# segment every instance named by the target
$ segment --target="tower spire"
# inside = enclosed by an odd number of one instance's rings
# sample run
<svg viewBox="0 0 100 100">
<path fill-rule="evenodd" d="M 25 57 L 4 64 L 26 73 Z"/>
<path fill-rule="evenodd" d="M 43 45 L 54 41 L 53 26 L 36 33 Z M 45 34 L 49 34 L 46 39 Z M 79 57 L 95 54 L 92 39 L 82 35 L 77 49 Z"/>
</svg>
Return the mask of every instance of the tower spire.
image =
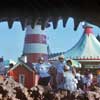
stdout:
<svg viewBox="0 0 100 100">
<path fill-rule="evenodd" d="M 90 25 L 89 24 L 88 22 L 85 22 L 84 26 L 83 24 L 84 32 L 85 34 L 90 35 L 88 34 L 93 34 L 93 30 L 91 29 L 94 28 Z"/>
</svg>

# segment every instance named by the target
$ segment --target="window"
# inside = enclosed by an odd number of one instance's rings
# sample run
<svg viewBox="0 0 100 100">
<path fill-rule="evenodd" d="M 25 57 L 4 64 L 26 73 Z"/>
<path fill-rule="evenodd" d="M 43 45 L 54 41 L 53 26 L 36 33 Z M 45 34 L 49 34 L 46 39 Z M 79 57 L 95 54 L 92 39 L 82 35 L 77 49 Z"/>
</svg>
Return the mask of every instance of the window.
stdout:
<svg viewBox="0 0 100 100">
<path fill-rule="evenodd" d="M 20 82 L 23 86 L 25 81 L 25 76 L 22 74 L 20 74 L 19 77 L 19 84 Z"/>
</svg>

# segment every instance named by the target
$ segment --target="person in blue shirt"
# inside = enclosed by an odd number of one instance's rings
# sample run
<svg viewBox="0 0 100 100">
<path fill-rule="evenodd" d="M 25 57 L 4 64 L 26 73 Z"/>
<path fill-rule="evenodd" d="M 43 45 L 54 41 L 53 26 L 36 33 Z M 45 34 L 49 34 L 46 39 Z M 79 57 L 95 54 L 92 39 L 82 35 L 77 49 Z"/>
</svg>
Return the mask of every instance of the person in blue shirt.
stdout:
<svg viewBox="0 0 100 100">
<path fill-rule="evenodd" d="M 58 58 L 57 65 L 56 63 L 57 74 L 56 78 L 57 84 L 57 89 L 62 89 L 63 87 L 63 75 L 65 63 L 64 55 L 60 55 Z"/>
<path fill-rule="evenodd" d="M 40 75 L 39 76 L 39 78 L 38 85 L 47 86 L 48 86 L 48 84 L 50 81 L 50 77 L 49 70 L 51 66 L 51 64 L 47 62 L 45 62 L 43 57 L 40 57 L 38 60 L 38 62 L 35 66 L 36 74 Z"/>
</svg>

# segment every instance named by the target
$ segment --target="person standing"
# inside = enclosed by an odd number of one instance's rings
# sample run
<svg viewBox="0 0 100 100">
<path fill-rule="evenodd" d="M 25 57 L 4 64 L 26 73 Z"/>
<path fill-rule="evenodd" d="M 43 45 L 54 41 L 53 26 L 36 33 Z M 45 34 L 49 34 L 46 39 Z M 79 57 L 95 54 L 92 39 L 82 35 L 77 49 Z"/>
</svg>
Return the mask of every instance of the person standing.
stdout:
<svg viewBox="0 0 100 100">
<path fill-rule="evenodd" d="M 68 70 L 70 69 L 68 65 L 67 64 L 64 68 L 64 74 L 63 72 L 64 80 L 64 88 L 65 90 L 69 90 L 70 92 L 71 93 L 76 91 L 77 89 L 77 84 L 78 82 L 74 75 L 72 74 L 73 73 Z"/>
<path fill-rule="evenodd" d="M 93 81 L 93 74 L 91 70 L 89 69 L 88 68 L 88 72 L 89 82 L 88 84 L 90 87 Z"/>
<path fill-rule="evenodd" d="M 69 70 L 75 77 L 76 73 L 76 69 L 72 66 L 72 62 L 71 59 L 67 59 L 69 60 L 66 60 L 66 64 L 69 66 Z"/>
<path fill-rule="evenodd" d="M 49 80 L 50 82 L 50 77 L 49 70 L 51 66 L 51 64 L 47 62 L 45 62 L 43 57 L 41 57 L 38 59 L 38 63 L 34 66 L 36 73 L 36 75 L 37 73 L 39 77 L 38 84 L 38 85 L 47 86 L 48 86 Z"/>
<path fill-rule="evenodd" d="M 100 68 L 98 69 L 97 70 L 97 82 L 99 88 L 100 86 Z"/>
<path fill-rule="evenodd" d="M 58 58 L 58 61 L 56 65 L 57 73 L 56 79 L 57 83 L 57 88 L 59 88 L 57 89 L 62 88 L 63 84 L 63 75 L 65 63 L 64 60 L 64 55 L 60 55 Z"/>
<path fill-rule="evenodd" d="M 79 68 L 76 72 L 75 78 L 76 78 L 78 82 L 77 86 L 78 90 L 80 87 L 82 90 L 83 85 L 82 80 L 82 76 Z"/>
<path fill-rule="evenodd" d="M 91 69 L 86 69 L 84 73 L 83 83 L 84 85 L 84 90 L 87 91 L 89 90 L 93 81 L 93 75 L 90 70 Z"/>
<path fill-rule="evenodd" d="M 64 68 L 64 74 L 63 72 L 64 80 L 64 89 L 69 90 L 71 92 L 73 92 L 77 90 L 77 84 L 78 82 L 76 78 L 75 77 L 75 70 L 72 66 L 72 61 L 71 60 L 67 60 L 66 63 L 65 67 Z M 73 69 L 74 69 L 74 70 L 73 71 Z"/>
</svg>

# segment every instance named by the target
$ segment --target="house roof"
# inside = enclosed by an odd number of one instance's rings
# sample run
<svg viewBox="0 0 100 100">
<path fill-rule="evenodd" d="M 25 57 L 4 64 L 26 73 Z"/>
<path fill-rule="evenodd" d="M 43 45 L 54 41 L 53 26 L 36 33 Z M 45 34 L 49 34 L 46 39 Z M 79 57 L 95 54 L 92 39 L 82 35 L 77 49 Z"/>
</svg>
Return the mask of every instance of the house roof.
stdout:
<svg viewBox="0 0 100 100">
<path fill-rule="evenodd" d="M 19 66 L 17 65 L 25 65 L 23 66 L 29 70 L 29 71 L 33 72 L 34 70 L 33 65 L 30 63 L 24 63 L 24 61 L 20 60 L 8 71 L 8 72 L 12 70 L 13 70 Z"/>
</svg>

